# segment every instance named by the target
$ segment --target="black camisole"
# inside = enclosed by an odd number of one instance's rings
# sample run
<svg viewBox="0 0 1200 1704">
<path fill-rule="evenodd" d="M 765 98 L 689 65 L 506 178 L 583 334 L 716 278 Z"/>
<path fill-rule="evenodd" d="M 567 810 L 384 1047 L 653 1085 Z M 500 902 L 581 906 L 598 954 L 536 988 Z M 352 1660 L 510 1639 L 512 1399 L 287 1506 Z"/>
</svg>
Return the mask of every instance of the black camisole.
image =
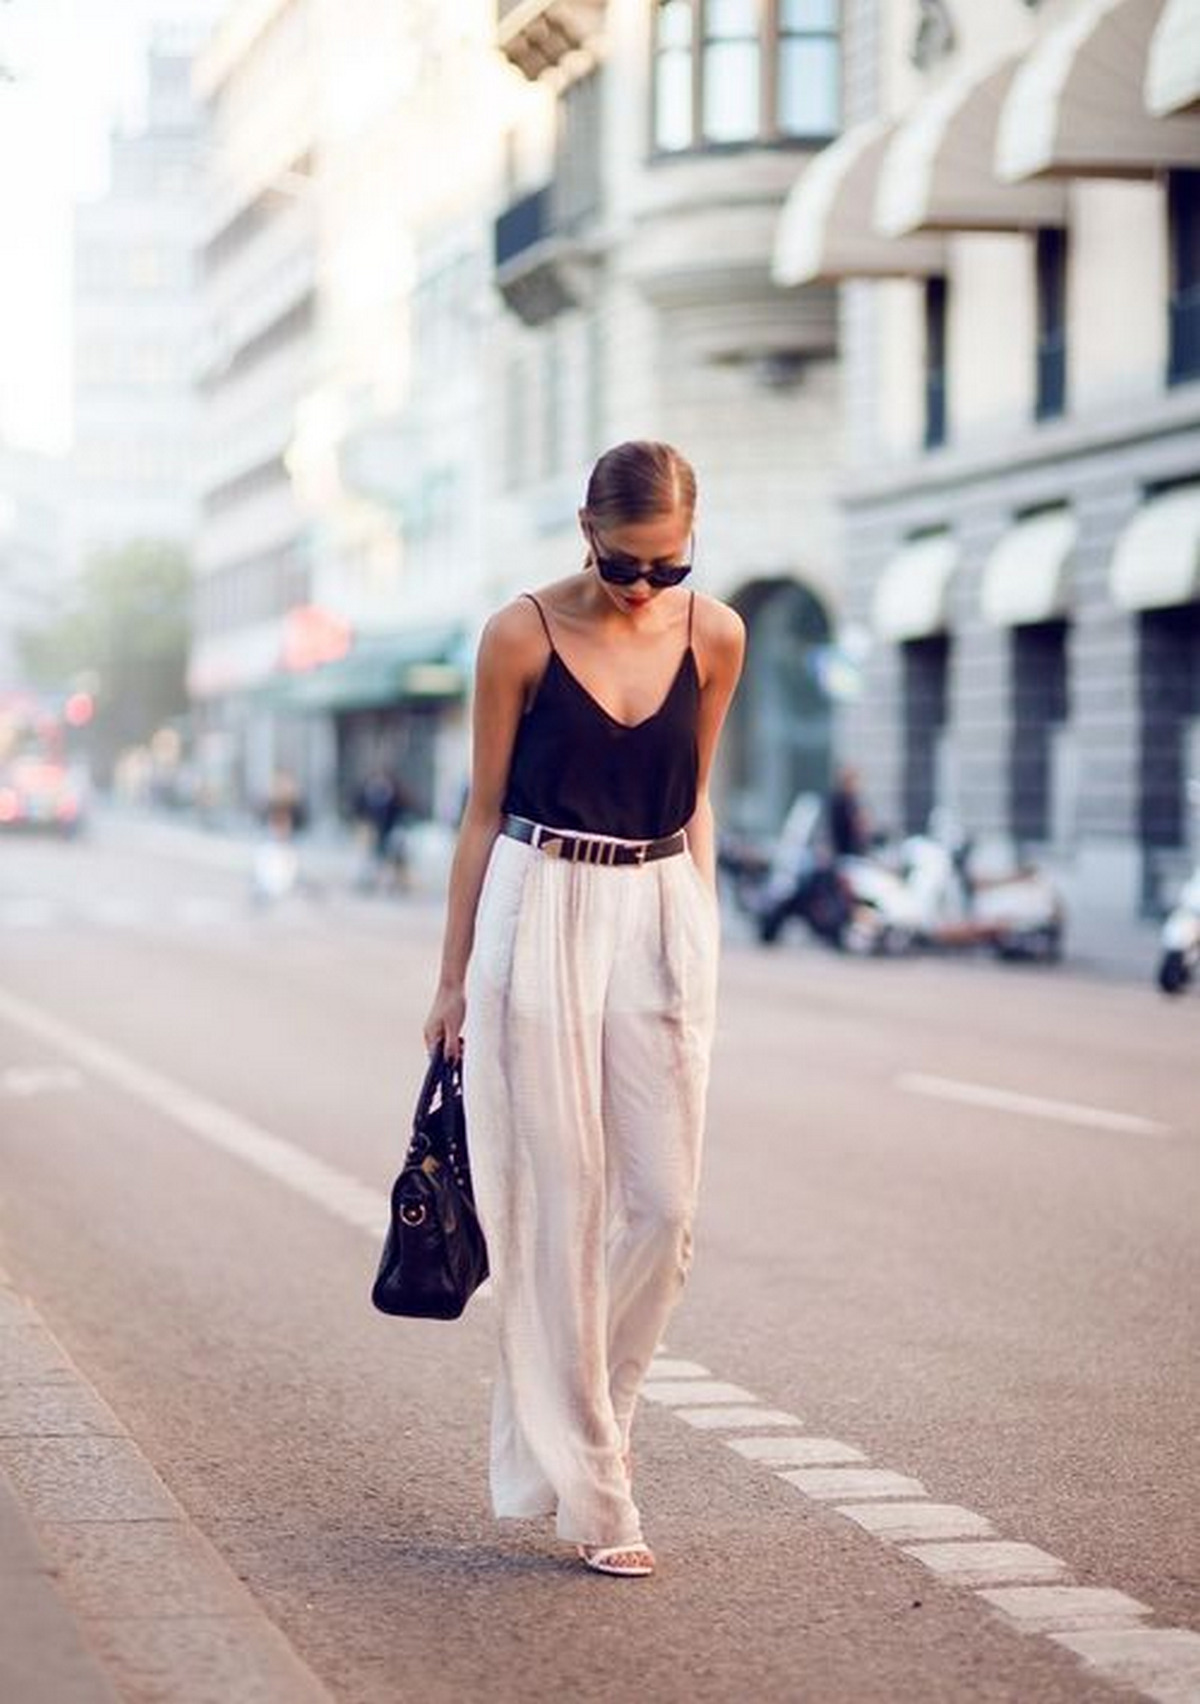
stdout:
<svg viewBox="0 0 1200 1704">
<path fill-rule="evenodd" d="M 635 724 L 624 724 L 607 712 L 569 669 L 557 651 L 542 605 L 532 593 L 526 593 L 537 609 L 550 646 L 550 657 L 532 700 L 517 729 L 503 810 L 553 827 L 647 840 L 672 834 L 687 823 L 695 811 L 698 771 L 696 730 L 701 687 L 692 642 L 694 594 L 690 594 L 686 649 L 664 700 L 654 713 Z"/>
</svg>

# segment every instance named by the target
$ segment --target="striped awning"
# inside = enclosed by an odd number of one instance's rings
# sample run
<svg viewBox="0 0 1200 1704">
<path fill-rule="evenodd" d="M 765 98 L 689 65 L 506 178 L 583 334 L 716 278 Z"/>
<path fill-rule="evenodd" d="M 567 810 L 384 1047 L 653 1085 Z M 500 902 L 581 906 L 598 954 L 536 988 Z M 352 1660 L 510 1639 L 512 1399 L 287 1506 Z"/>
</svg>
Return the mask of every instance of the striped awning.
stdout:
<svg viewBox="0 0 1200 1704">
<path fill-rule="evenodd" d="M 884 568 L 875 591 L 872 614 L 874 629 L 882 637 L 896 642 L 924 638 L 944 631 L 948 622 L 948 589 L 959 560 L 959 548 L 952 534 L 942 531 L 909 539 Z"/>
<path fill-rule="evenodd" d="M 1015 182 L 1036 174 L 1071 176 L 1149 176 L 1167 167 L 1200 165 L 1200 118 L 1187 115 L 1159 118 L 1147 110 L 1144 91 L 1151 41 L 1164 12 L 1165 0 L 1081 0 L 1074 10 L 1041 38 L 1021 62 L 1000 114 L 994 167 L 1001 180 Z"/>
<path fill-rule="evenodd" d="M 893 236 L 921 230 L 1015 230 L 1066 222 L 1066 188 L 1057 182 L 1004 183 L 995 177 L 994 160 L 999 115 L 1021 61 L 1016 55 L 952 75 L 903 120 L 887 148 L 879 176 L 875 215 L 879 230 Z"/>
<path fill-rule="evenodd" d="M 1110 571 L 1110 588 L 1116 603 L 1129 611 L 1185 604 L 1200 599 L 1200 481 L 1169 489 L 1147 499 L 1117 539 Z"/>
<path fill-rule="evenodd" d="M 267 689 L 272 701 L 289 710 L 331 713 L 383 708 L 417 699 L 454 699 L 466 691 L 467 677 L 463 666 L 461 630 L 457 626 L 364 635 L 344 657 L 301 672 L 276 674 Z"/>
<path fill-rule="evenodd" d="M 880 170 L 896 129 L 893 123 L 874 119 L 848 130 L 838 140 L 815 155 L 799 175 L 784 204 L 777 231 L 773 267 L 774 281 L 785 286 L 860 277 L 921 277 L 944 270 L 944 245 L 939 237 L 888 237 L 875 228 L 875 206 Z"/>
<path fill-rule="evenodd" d="M 999 626 L 1035 624 L 1059 619 L 1068 612 L 1069 587 L 1068 576 L 1071 554 L 1078 535 L 1078 523 L 1070 508 L 1060 506 L 1019 518 L 994 548 L 984 568 L 981 595 L 982 613 L 987 621 Z"/>
<path fill-rule="evenodd" d="M 1160 117 L 1188 110 L 1200 112 L 1200 7 L 1195 0 L 1167 0 L 1152 39 L 1147 65 L 1144 93 L 1146 106 L 1151 113 Z"/>
</svg>

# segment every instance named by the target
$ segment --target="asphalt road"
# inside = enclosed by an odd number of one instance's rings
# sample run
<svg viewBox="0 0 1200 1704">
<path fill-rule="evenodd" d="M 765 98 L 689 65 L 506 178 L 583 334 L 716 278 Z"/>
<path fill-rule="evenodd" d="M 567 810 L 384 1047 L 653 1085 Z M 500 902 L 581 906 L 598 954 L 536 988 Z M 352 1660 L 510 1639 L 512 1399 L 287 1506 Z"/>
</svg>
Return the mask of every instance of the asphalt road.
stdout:
<svg viewBox="0 0 1200 1704">
<path fill-rule="evenodd" d="M 812 1704 L 1200 1698 L 1200 1323 L 1199 999 L 1165 1003 L 1148 986 L 981 962 L 852 963 L 812 950 L 726 945 L 696 1264 L 666 1350 L 686 1367 L 641 1409 L 635 1441 L 640 1503 L 661 1571 L 645 1585 L 592 1578 L 538 1523 L 496 1526 L 487 1511 L 485 1450 L 493 1319 L 485 1298 L 454 1326 L 384 1320 L 366 1301 L 384 1221 L 369 1222 L 397 1164 L 423 1060 L 419 1029 L 438 961 L 438 908 L 325 894 L 255 913 L 234 857 L 202 856 L 125 826 L 76 845 L 0 841 L 0 1258 L 191 1515 L 336 1700 L 803 1700 Z M 1042 1578 L 1129 1594 L 1143 1629 L 1191 1630 L 1167 1641 L 1067 1647 L 980 1594 L 1037 1580 L 1026 1551 L 972 1581 L 956 1554 L 934 1567 L 876 1531 L 881 1506 L 924 1499 L 987 1518 L 997 1542 L 1036 1546 L 1060 1563 Z M 833 1440 L 848 1460 L 919 1481 L 916 1492 L 790 1480 L 735 1444 L 760 1436 Z M 697 1425 L 679 1387 L 700 1370 L 744 1389 L 761 1418 Z M 779 1466 L 822 1461 L 785 1441 Z"/>
</svg>

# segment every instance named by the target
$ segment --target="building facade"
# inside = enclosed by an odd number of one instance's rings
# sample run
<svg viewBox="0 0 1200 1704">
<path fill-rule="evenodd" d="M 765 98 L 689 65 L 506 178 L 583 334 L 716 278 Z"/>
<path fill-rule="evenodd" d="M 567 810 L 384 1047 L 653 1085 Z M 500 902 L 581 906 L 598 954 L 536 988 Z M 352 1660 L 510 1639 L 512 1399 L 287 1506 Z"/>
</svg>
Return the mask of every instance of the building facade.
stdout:
<svg viewBox="0 0 1200 1704">
<path fill-rule="evenodd" d="M 365 774 L 381 766 L 396 772 L 416 811 L 450 811 L 464 771 L 467 667 L 481 571 L 482 387 L 488 221 L 500 134 L 489 127 L 499 73 L 487 0 L 385 7 L 363 0 L 240 0 L 228 12 L 199 64 L 213 135 L 202 265 L 206 343 L 201 376 L 206 456 L 191 686 L 205 722 L 210 774 L 220 795 L 236 805 L 261 801 L 275 770 L 291 772 L 318 813 L 349 810 Z"/>
<path fill-rule="evenodd" d="M 66 526 L 67 469 L 63 459 L 15 447 L 0 441 L 0 693 L 27 686 L 20 651 L 20 634 L 43 627 L 58 613 L 69 578 L 68 540 Z"/>
<path fill-rule="evenodd" d="M 226 13 L 197 62 L 197 90 L 205 106 L 210 136 L 197 263 L 201 327 L 196 368 L 201 421 L 200 504 L 189 685 L 196 706 L 198 763 L 206 794 L 222 804 L 261 804 L 277 770 L 285 769 L 307 784 L 333 761 L 319 723 L 279 715 L 274 699 L 286 642 L 319 655 L 339 638 L 301 614 L 312 606 L 312 567 L 307 523 L 286 465 L 300 400 L 312 384 L 317 287 L 317 219 L 312 187 L 315 120 L 314 27 L 312 0 L 246 0 Z"/>
<path fill-rule="evenodd" d="M 843 57 L 836 0 L 658 0 L 500 0 L 496 42 L 511 66 L 518 103 L 505 158 L 506 193 L 494 226 L 495 283 L 504 308 L 489 339 L 489 592 L 493 602 L 579 566 L 583 549 L 576 518 L 590 463 L 605 446 L 629 437 L 659 437 L 676 443 L 696 466 L 700 491 L 696 542 L 697 584 L 741 609 L 750 633 L 745 676 L 731 719 L 719 789 L 724 817 L 748 828 L 774 829 L 798 790 L 826 783 L 830 749 L 831 705 L 825 668 L 837 622 L 840 591 L 832 484 L 838 456 L 837 320 L 834 288 L 783 289 L 770 276 L 776 220 L 798 167 L 839 133 L 843 104 Z"/>
<path fill-rule="evenodd" d="M 110 142 L 110 188 L 102 198 L 76 208 L 74 240 L 74 419 L 71 476 L 71 554 L 77 567 L 98 551 L 116 549 L 133 540 L 166 540 L 190 547 L 197 526 L 196 413 L 192 377 L 197 314 L 193 270 L 197 232 L 196 205 L 204 142 L 202 119 L 191 93 L 192 41 L 187 35 L 159 34 L 148 53 L 146 123 L 136 134 L 115 133 Z"/>
<path fill-rule="evenodd" d="M 289 464 L 311 521 L 317 598 L 345 615 L 352 636 L 347 656 L 297 684 L 306 699 L 324 704 L 335 725 L 339 800 L 344 810 L 371 769 L 391 770 L 417 813 L 453 817 L 460 801 L 467 760 L 467 688 L 482 599 L 485 345 L 489 311 L 488 242 L 506 99 L 488 0 L 382 9 L 371 0 L 321 10 L 322 99 L 315 179 L 321 242 L 314 389 L 304 398 Z"/>
<path fill-rule="evenodd" d="M 923 828 L 934 805 L 946 805 L 1001 858 L 1031 852 L 1056 866 L 1076 903 L 1121 917 L 1161 905 L 1196 846 L 1186 807 L 1186 777 L 1200 773 L 1200 14 L 1187 0 L 940 0 L 937 5 L 847 3 L 848 131 L 797 180 L 779 225 L 774 276 L 783 284 L 838 283 L 842 296 L 847 471 L 841 486 L 847 622 L 868 652 L 860 694 L 844 716 L 843 749 L 860 767 L 877 814 L 901 830 Z"/>
</svg>

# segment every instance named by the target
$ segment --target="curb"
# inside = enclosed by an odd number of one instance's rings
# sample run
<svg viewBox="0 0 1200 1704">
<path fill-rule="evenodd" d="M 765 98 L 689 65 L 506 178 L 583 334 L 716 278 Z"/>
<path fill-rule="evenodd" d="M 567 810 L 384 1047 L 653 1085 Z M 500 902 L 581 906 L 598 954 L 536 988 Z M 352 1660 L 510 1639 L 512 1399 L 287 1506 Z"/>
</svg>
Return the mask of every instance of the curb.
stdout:
<svg viewBox="0 0 1200 1704">
<path fill-rule="evenodd" d="M 50 1559 L 42 1549 L 5 1475 L 0 1471 L 0 1696 L 14 1704 L 115 1704 L 117 1697 L 93 1653 L 88 1649 L 79 1622 L 67 1602 Z"/>
<path fill-rule="evenodd" d="M 9 1704 L 134 1704 L 153 1699 L 193 1704 L 332 1704 L 332 1698 L 180 1505 L 126 1429 L 0 1268 L 0 1696 Z"/>
</svg>

